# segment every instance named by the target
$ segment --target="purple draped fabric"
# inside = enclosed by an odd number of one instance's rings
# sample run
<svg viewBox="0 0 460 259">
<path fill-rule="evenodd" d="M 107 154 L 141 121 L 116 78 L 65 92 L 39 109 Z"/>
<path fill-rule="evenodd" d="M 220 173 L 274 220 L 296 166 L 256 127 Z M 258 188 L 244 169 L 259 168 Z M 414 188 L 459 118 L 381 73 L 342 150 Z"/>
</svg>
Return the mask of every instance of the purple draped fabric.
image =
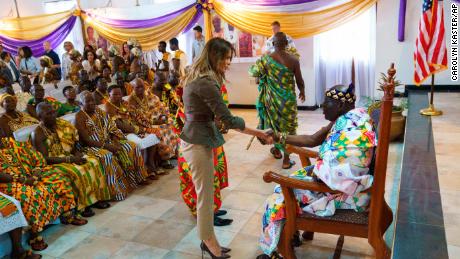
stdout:
<svg viewBox="0 0 460 259">
<path fill-rule="evenodd" d="M 247 5 L 266 6 L 279 6 L 286 5 L 301 4 L 311 2 L 320 1 L 318 0 L 222 0 L 226 2 L 245 4 Z"/>
<path fill-rule="evenodd" d="M 183 33 L 187 32 L 194 27 L 201 17 L 203 13 L 202 12 L 201 8 L 196 8 L 198 9 L 196 13 L 192 19 L 189 23 L 184 29 Z"/>
<path fill-rule="evenodd" d="M 28 46 L 32 49 L 33 56 L 38 57 L 43 56 L 45 53 L 43 46 L 44 41 L 49 41 L 53 49 L 54 48 L 58 47 L 72 30 L 75 24 L 77 17 L 72 15 L 70 18 L 52 32 L 44 37 L 36 40 L 21 40 L 15 39 L 0 35 L 0 41 L 6 51 L 14 55 L 18 54 L 17 53 L 17 49 L 22 46 Z"/>
<path fill-rule="evenodd" d="M 405 24 L 406 8 L 407 0 L 400 0 L 399 18 L 398 29 L 398 40 L 399 42 L 403 42 L 405 37 Z"/>
<path fill-rule="evenodd" d="M 197 4 L 192 4 L 174 12 L 158 17 L 150 19 L 140 20 L 131 20 L 113 19 L 100 16 L 93 14 L 88 12 L 87 15 L 109 26 L 126 29 L 146 28 L 153 27 L 157 26 L 169 21 L 177 16 L 182 14 L 191 8 L 192 8 Z"/>
</svg>

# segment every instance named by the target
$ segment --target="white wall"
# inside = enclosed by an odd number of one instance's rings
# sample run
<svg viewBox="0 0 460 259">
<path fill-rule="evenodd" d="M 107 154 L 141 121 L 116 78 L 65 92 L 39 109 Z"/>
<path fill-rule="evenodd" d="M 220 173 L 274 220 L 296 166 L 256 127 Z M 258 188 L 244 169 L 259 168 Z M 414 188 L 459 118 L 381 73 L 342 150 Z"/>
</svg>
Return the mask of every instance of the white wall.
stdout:
<svg viewBox="0 0 460 259">
<path fill-rule="evenodd" d="M 257 85 L 254 78 L 250 77 L 248 73 L 249 66 L 254 63 L 233 63 L 230 68 L 230 70 L 227 75 L 228 84 L 229 100 L 230 104 L 254 105 L 256 102 L 258 94 Z M 305 83 L 306 102 L 302 103 L 298 101 L 298 106 L 311 106 L 315 105 L 315 86 L 314 84 L 315 80 L 313 50 L 313 38 L 305 38 L 301 39 L 295 40 L 295 44 L 301 57 L 300 59 L 302 75 Z"/>
<path fill-rule="evenodd" d="M 421 15 L 421 11 L 423 0 L 407 0 L 405 36 L 405 42 L 399 42 L 397 38 L 398 32 L 398 24 L 399 0 L 386 0 L 378 2 L 377 13 L 377 43 L 376 47 L 377 51 L 376 56 L 376 83 L 380 77 L 380 72 L 385 72 L 389 67 L 391 62 L 394 62 L 397 70 L 396 77 L 404 84 L 413 84 L 414 65 L 413 60 L 413 55 L 415 43 L 418 33 L 418 25 Z M 444 0 L 444 4 L 446 40 L 448 43 L 448 55 L 450 59 L 450 30 L 451 26 L 450 21 L 450 5 L 452 1 Z M 447 85 L 460 84 L 459 82 L 454 83 L 450 79 L 450 69 L 435 75 L 435 84 L 445 84 Z M 432 80 L 426 80 L 423 84 L 430 84 Z"/>
</svg>

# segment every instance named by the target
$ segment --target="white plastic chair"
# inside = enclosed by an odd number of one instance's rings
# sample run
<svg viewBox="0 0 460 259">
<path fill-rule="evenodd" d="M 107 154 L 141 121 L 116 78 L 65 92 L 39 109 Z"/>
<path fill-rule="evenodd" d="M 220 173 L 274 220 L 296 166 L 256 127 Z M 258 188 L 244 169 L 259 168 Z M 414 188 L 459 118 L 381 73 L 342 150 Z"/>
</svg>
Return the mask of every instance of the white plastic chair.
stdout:
<svg viewBox="0 0 460 259">
<path fill-rule="evenodd" d="M 51 92 L 57 89 L 55 88 L 54 84 L 50 83 L 46 83 L 48 84 L 44 84 L 42 85 L 45 91 L 45 96 L 51 96 Z"/>
<path fill-rule="evenodd" d="M 64 103 L 66 102 L 66 99 L 62 91 L 62 89 L 55 89 L 51 91 L 49 96 L 50 96 L 58 100 L 59 102 Z"/>
<path fill-rule="evenodd" d="M 71 113 L 60 117 L 60 118 L 69 122 L 74 125 L 75 125 L 76 117 L 76 113 Z"/>
<path fill-rule="evenodd" d="M 34 124 L 34 125 L 29 126 L 19 129 L 12 133 L 16 141 L 21 142 L 27 142 L 32 132 L 37 128 L 38 124 Z"/>
<path fill-rule="evenodd" d="M 17 83 L 15 83 L 11 86 L 13 87 L 13 91 L 16 93 L 23 91 L 22 90 L 19 84 Z"/>
<path fill-rule="evenodd" d="M 160 143 L 160 141 L 157 137 L 157 136 L 153 134 L 149 134 L 144 137 L 145 138 L 140 138 L 140 137 L 134 134 L 128 134 L 126 139 L 133 142 L 142 150 Z"/>
</svg>

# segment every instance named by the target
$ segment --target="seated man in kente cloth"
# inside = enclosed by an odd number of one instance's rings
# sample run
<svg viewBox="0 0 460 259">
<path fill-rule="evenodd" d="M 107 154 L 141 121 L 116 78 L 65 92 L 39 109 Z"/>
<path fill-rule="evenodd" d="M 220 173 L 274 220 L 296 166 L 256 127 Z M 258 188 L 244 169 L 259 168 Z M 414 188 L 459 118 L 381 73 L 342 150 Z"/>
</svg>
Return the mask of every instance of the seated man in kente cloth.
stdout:
<svg viewBox="0 0 460 259">
<path fill-rule="evenodd" d="M 77 150 L 76 145 L 78 141 L 78 133 L 76 128 L 69 122 L 62 119 L 56 118 L 56 112 L 49 103 L 40 103 L 37 107 L 37 113 L 40 120 L 40 124 L 34 131 L 31 136 L 32 143 L 37 151 L 38 151 L 44 156 L 48 163 L 58 170 L 62 174 L 72 179 L 72 186 L 77 198 L 77 210 L 83 217 L 90 217 L 96 214 L 92 211 L 91 205 L 102 210 L 110 206 L 106 201 L 111 199 L 104 172 L 97 157 L 93 156 L 86 156 Z"/>
<path fill-rule="evenodd" d="M 26 113 L 22 112 L 17 109 L 17 97 L 6 93 L 0 95 L 0 104 L 3 108 L 5 112 L 0 116 L 0 139 L 7 137 L 13 137 L 13 133 L 17 130 L 31 125 L 38 124 L 38 120 Z"/>
<path fill-rule="evenodd" d="M 107 86 L 107 82 L 105 78 L 101 77 L 100 76 L 97 80 L 96 89 L 92 94 L 95 101 L 96 105 L 104 104 L 107 103 L 108 99 Z"/>
<path fill-rule="evenodd" d="M 37 119 L 38 119 L 38 117 L 36 113 L 36 107 L 39 103 L 44 102 L 51 104 L 56 111 L 58 116 L 58 117 L 62 116 L 66 114 L 66 111 L 62 105 L 62 103 L 55 99 L 55 98 L 47 96 L 45 98 L 45 90 L 42 85 L 38 84 L 34 84 L 31 89 L 31 91 L 33 96 L 28 102 L 26 111 L 27 111 L 29 115 Z"/>
<path fill-rule="evenodd" d="M 71 180 L 66 176 L 61 174 L 54 168 L 48 165 L 42 155 L 38 152 L 27 142 L 20 143 L 11 138 L 3 138 L 0 142 L 0 192 L 1 192 L 14 198 L 20 202 L 22 210 L 31 228 L 29 243 L 32 249 L 39 251 L 46 249 L 48 246 L 39 234 L 44 230 L 45 226 L 51 223 L 60 217 L 63 224 L 84 225 L 87 221 L 78 217 L 70 210 L 76 206 L 75 195 L 71 186 Z"/>
<path fill-rule="evenodd" d="M 147 128 L 137 125 L 135 117 L 132 116 L 127 101 L 122 100 L 122 90 L 120 86 L 116 85 L 113 85 L 108 88 L 109 95 L 109 99 L 105 105 L 104 105 L 106 113 L 108 114 L 110 118 L 116 125 L 119 130 L 126 136 L 129 134 L 134 134 L 140 137 L 150 134 L 156 134 L 153 132 L 149 132 Z M 153 163 L 155 158 L 156 146 L 151 146 L 147 149 L 147 153 L 153 154 L 153 156 L 147 156 L 147 166 L 149 173 L 151 179 L 157 179 L 156 175 L 158 174 L 156 167 Z"/>
<path fill-rule="evenodd" d="M 115 200 L 123 200 L 127 195 L 127 193 L 133 190 L 141 184 L 147 183 L 148 174 L 144 166 L 144 161 L 139 148 L 132 142 L 128 141 L 122 131 L 118 129 L 116 123 L 107 113 L 96 107 L 92 93 L 84 90 L 81 95 L 82 108 L 76 115 L 76 128 L 78 129 L 80 140 L 83 146 L 83 152 L 94 155 L 107 161 L 106 167 L 112 167 L 114 173 L 109 176 L 108 183 Z M 121 176 L 119 172 L 120 165 L 124 172 Z"/>
<path fill-rule="evenodd" d="M 305 101 L 304 83 L 302 77 L 299 60 L 296 56 L 287 52 L 286 49 L 288 42 L 284 33 L 279 32 L 274 35 L 274 43 L 275 50 L 273 53 L 262 56 L 249 70 L 250 75 L 257 78 L 259 82 L 259 97 L 256 105 L 259 119 L 258 129 L 271 129 L 278 133 L 286 133 L 295 136 L 298 125 L 297 120 L 297 104 L 295 88 L 296 83 L 300 92 L 299 97 L 302 102 Z M 290 169 L 295 163 L 289 159 L 289 154 L 285 152 L 282 169 Z M 282 157 L 279 145 L 275 145 L 270 151 L 277 160 Z"/>
<path fill-rule="evenodd" d="M 314 192 L 306 190 L 293 190 L 299 203 L 299 213 L 310 213 L 319 216 L 331 216 L 335 214 L 336 209 L 352 209 L 359 212 L 364 212 L 367 208 L 369 201 L 370 195 L 359 193 L 371 187 L 373 180 L 373 176 L 369 174 L 369 168 L 377 142 L 377 137 L 370 117 L 365 108 L 355 108 L 355 97 L 352 91 L 352 85 L 348 86 L 336 86 L 327 91 L 323 108 L 325 119 L 331 121 L 329 125 L 321 129 L 312 135 L 304 135 L 296 136 L 274 133 L 274 140 L 283 145 L 287 144 L 305 147 L 314 147 L 320 145 L 318 158 L 315 164 L 294 172 L 290 177 L 306 181 L 315 181 L 319 179 L 326 184 L 329 188 L 343 192 L 342 194 L 333 194 Z M 281 187 L 277 185 L 272 195 L 266 200 L 265 211 L 262 218 L 263 231 L 260 241 L 260 245 L 265 255 L 258 258 L 267 258 L 276 250 L 285 220 L 284 198 L 281 191 Z"/>
<path fill-rule="evenodd" d="M 172 169 L 173 165 L 168 161 L 176 155 L 178 140 L 172 129 L 172 125 L 168 118 L 169 113 L 167 109 L 156 95 L 152 94 L 145 86 L 144 81 L 138 78 L 134 80 L 134 91 L 129 97 L 127 103 L 130 115 L 134 124 L 146 133 L 155 134 L 161 142 L 159 144 L 155 153 L 149 155 L 149 163 L 157 162 L 155 165 L 151 164 L 150 166 L 154 167 L 159 174 L 163 174 L 163 170 L 158 166 L 162 166 L 166 169 Z M 152 157 L 156 158 L 152 161 Z"/>
</svg>

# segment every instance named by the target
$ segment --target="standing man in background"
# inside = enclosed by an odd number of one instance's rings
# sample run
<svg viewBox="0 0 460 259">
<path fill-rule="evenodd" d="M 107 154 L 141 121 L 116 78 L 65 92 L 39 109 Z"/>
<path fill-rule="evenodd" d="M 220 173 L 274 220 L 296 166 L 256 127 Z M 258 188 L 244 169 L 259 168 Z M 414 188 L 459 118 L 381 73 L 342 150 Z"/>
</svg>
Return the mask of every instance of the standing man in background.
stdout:
<svg viewBox="0 0 460 259">
<path fill-rule="evenodd" d="M 266 42 L 264 49 L 264 53 L 266 54 L 270 54 L 274 52 L 275 50 L 275 48 L 273 44 L 274 40 L 274 35 L 279 32 L 281 31 L 281 26 L 279 22 L 278 21 L 274 21 L 271 25 L 273 34 Z M 295 46 L 293 40 L 290 36 L 286 34 L 286 39 L 287 37 L 288 44 L 286 48 L 288 52 L 291 48 L 295 49 Z"/>
<path fill-rule="evenodd" d="M 193 28 L 195 39 L 193 42 L 192 49 L 192 58 L 193 62 L 200 56 L 202 51 L 203 51 L 205 44 L 205 40 L 203 35 L 202 34 L 202 27 L 198 25 Z"/>
<path fill-rule="evenodd" d="M 64 48 L 65 52 L 62 55 L 62 67 L 61 65 L 62 73 L 62 80 L 68 80 L 69 78 L 69 74 L 71 70 L 71 66 L 72 62 L 71 58 L 71 54 L 74 48 L 73 44 L 69 41 L 65 41 L 67 42 L 64 42 Z"/>
<path fill-rule="evenodd" d="M 170 47 L 170 48 L 173 52 L 170 58 L 169 63 L 172 64 L 172 59 L 173 57 L 177 57 L 180 58 L 180 73 L 183 75 L 185 75 L 185 68 L 187 65 L 188 61 L 187 56 L 185 52 L 179 49 L 179 40 L 178 42 L 177 38 L 173 38 L 169 41 Z"/>
<path fill-rule="evenodd" d="M 167 47 L 167 43 L 164 41 L 160 41 L 158 44 L 158 49 L 145 52 L 144 53 L 144 60 L 150 69 L 155 69 L 157 68 L 164 69 L 165 65 L 162 61 L 166 61 L 169 62 L 170 58 L 170 53 L 166 51 Z"/>
<path fill-rule="evenodd" d="M 259 89 L 259 96 L 256 106 L 259 119 L 258 129 L 271 129 L 278 134 L 287 135 L 296 135 L 296 131 L 298 126 L 297 113 L 297 104 L 295 86 L 299 88 L 299 98 L 303 103 L 305 100 L 305 87 L 300 68 L 300 63 L 298 57 L 290 53 L 286 50 L 288 43 L 286 35 L 282 32 L 277 32 L 273 38 L 273 43 L 275 50 L 273 53 L 264 55 L 249 69 L 249 74 L 254 77 L 258 78 Z M 280 159 L 284 156 L 282 168 L 287 169 L 291 168 L 295 163 L 289 159 L 289 154 L 282 145 L 277 144 L 270 151 L 276 159 Z"/>
<path fill-rule="evenodd" d="M 52 67 L 56 68 L 57 71 L 59 75 L 59 79 L 61 76 L 61 63 L 58 55 L 51 47 L 51 45 L 49 41 L 45 41 L 43 44 L 45 52 L 45 55 L 49 57 L 53 62 Z"/>
</svg>

